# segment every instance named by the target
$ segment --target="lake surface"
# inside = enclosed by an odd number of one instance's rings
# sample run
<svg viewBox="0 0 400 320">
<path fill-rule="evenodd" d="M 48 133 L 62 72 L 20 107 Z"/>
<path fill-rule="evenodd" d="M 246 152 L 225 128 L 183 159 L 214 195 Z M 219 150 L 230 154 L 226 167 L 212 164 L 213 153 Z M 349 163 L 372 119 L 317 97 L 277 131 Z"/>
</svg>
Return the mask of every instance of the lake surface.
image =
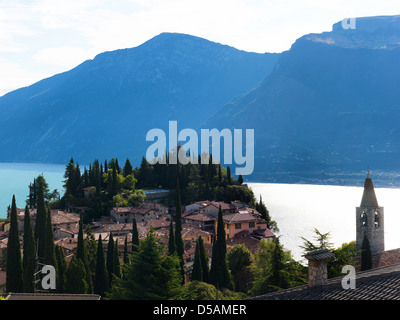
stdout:
<svg viewBox="0 0 400 320">
<path fill-rule="evenodd" d="M 269 211 L 272 219 L 276 221 L 280 230 L 277 234 L 285 248 L 291 251 L 294 259 L 298 261 L 303 260 L 302 256 L 303 252 L 299 246 L 303 245 L 302 237 L 314 242 L 314 227 L 322 233 L 330 232 L 330 239 L 336 249 L 344 243 L 356 240 L 356 213 L 355 208 L 360 205 L 363 192 L 364 181 L 360 181 L 360 187 L 315 185 L 283 184 L 249 183 L 257 199 L 261 196 Z M 400 234 L 397 229 L 400 224 L 400 189 L 390 188 L 380 188 L 375 184 L 375 191 L 379 205 L 384 207 L 385 246 L 386 250 L 400 248 Z"/>
<path fill-rule="evenodd" d="M 56 188 L 62 196 L 64 190 L 62 186 L 64 178 L 63 177 L 66 165 L 42 164 L 12 163 L 0 163 L 0 218 L 7 218 L 7 209 L 8 205 L 11 205 L 13 195 L 15 194 L 17 206 L 23 208 L 25 207 L 26 202 L 25 202 L 29 194 L 29 185 L 39 174 L 43 174 L 52 192 Z"/>
<path fill-rule="evenodd" d="M 261 196 L 269 211 L 271 216 L 277 223 L 280 230 L 277 234 L 285 248 L 291 251 L 294 258 L 298 261 L 302 260 L 302 250 L 299 246 L 303 244 L 301 237 L 314 241 L 314 227 L 323 233 L 330 232 L 330 239 L 336 248 L 347 242 L 355 240 L 355 209 L 361 202 L 364 181 L 360 181 L 360 187 L 316 185 L 290 184 L 249 183 L 257 199 Z M 29 191 L 28 187 L 35 177 L 43 173 L 51 191 L 57 189 L 62 195 L 64 191 L 63 186 L 65 165 L 42 164 L 0 163 L 0 218 L 5 218 L 7 214 L 7 206 L 11 204 L 12 195 L 15 194 L 18 207 L 24 207 Z M 379 184 L 374 186 L 379 205 L 384 207 L 385 229 L 385 249 L 392 249 L 400 247 L 400 234 L 397 229 L 400 224 L 400 189 L 390 188 L 379 188 Z"/>
</svg>

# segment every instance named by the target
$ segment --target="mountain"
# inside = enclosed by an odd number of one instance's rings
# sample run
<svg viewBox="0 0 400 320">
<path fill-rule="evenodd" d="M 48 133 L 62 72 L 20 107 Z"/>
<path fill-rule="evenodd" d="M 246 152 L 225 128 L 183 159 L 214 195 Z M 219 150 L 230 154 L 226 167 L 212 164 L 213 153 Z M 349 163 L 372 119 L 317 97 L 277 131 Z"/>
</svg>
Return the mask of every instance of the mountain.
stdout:
<svg viewBox="0 0 400 320">
<path fill-rule="evenodd" d="M 178 120 L 178 129 L 198 127 L 207 117 L 233 98 L 250 90 L 268 75 L 280 54 L 260 54 L 241 51 L 231 47 L 189 35 L 173 33 L 162 33 L 137 47 L 102 53 L 71 70 L 40 81 L 28 87 L 22 88 L 0 97 L 0 162 L 28 162 L 67 163 L 71 157 L 80 163 L 88 164 L 96 158 L 101 159 L 116 157 L 123 159 L 127 157 L 137 165 L 150 143 L 145 140 L 147 131 L 154 128 L 166 129 L 170 120 Z"/>
<path fill-rule="evenodd" d="M 255 129 L 255 170 L 249 181 L 352 184 L 355 175 L 360 179 L 369 168 L 383 179 L 386 184 L 400 185 L 400 131 L 399 127 L 400 113 L 400 16 L 382 16 L 375 17 L 356 18 L 356 29 L 343 29 L 341 22 L 334 24 L 331 32 L 306 35 L 298 39 L 289 50 L 281 54 L 272 71 L 261 83 L 248 93 L 229 102 L 203 123 L 201 127 Z"/>
</svg>

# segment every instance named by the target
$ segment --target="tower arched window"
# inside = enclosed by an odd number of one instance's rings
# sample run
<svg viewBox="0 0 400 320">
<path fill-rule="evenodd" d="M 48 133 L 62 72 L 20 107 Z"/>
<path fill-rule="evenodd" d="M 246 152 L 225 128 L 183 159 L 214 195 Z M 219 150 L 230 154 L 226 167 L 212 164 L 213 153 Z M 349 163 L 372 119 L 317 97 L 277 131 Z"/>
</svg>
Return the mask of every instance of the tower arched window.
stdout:
<svg viewBox="0 0 400 320">
<path fill-rule="evenodd" d="M 360 218 L 361 224 L 363 227 L 367 227 L 368 223 L 367 225 L 367 215 L 365 211 L 363 211 L 361 212 L 361 216 Z"/>
<path fill-rule="evenodd" d="M 380 227 L 380 215 L 379 211 L 375 211 L 374 216 L 374 226 L 377 227 L 375 228 Z"/>
</svg>

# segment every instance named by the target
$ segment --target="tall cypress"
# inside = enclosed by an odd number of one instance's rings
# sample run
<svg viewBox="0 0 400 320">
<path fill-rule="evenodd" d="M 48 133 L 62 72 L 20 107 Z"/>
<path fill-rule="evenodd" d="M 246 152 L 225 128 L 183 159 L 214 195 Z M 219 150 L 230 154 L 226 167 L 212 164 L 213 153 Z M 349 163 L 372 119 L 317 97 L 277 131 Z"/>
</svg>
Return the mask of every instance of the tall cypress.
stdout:
<svg viewBox="0 0 400 320">
<path fill-rule="evenodd" d="M 209 282 L 209 272 L 208 259 L 206 251 L 204 246 L 204 242 L 201 236 L 199 236 L 198 241 L 199 250 L 201 263 L 202 271 L 202 276 L 203 282 Z"/>
<path fill-rule="evenodd" d="M 10 217 L 10 226 L 8 242 L 7 246 L 6 283 L 6 288 L 7 292 L 21 292 L 23 288 L 23 274 L 21 256 L 17 214 L 15 195 L 13 195 L 12 202 Z"/>
<path fill-rule="evenodd" d="M 36 218 L 35 228 L 34 232 L 37 245 L 37 253 L 39 260 L 43 262 L 45 247 L 45 243 L 46 221 L 46 208 L 44 198 L 43 189 L 43 185 L 39 182 L 38 191 L 38 198 Z"/>
<path fill-rule="evenodd" d="M 67 264 L 63 250 L 58 244 L 55 248 L 57 263 L 57 267 L 58 267 L 57 271 L 58 273 L 56 286 L 57 290 L 57 292 L 61 293 L 65 292 L 66 281 L 67 265 Z"/>
<path fill-rule="evenodd" d="M 194 281 L 203 281 L 203 274 L 202 269 L 200 248 L 198 239 L 197 238 L 195 251 L 194 262 L 191 276 L 191 280 Z"/>
<path fill-rule="evenodd" d="M 226 240 L 225 229 L 222 214 L 221 206 L 219 207 L 216 237 L 213 244 L 212 262 L 210 274 L 210 279 L 211 283 L 217 287 L 217 289 L 221 288 L 225 288 L 233 290 L 233 284 L 230 273 L 228 267 L 226 255 Z"/>
<path fill-rule="evenodd" d="M 106 264 L 108 275 L 109 285 L 111 288 L 112 279 L 113 281 L 114 265 L 114 242 L 112 234 L 112 232 L 110 232 L 109 239 L 107 247 L 107 253 Z"/>
<path fill-rule="evenodd" d="M 172 254 L 176 253 L 175 237 L 174 235 L 173 222 L 172 220 L 170 221 L 169 234 L 168 249 L 168 253 L 172 255 Z"/>
<path fill-rule="evenodd" d="M 121 270 L 119 256 L 119 252 L 118 237 L 115 242 L 114 255 L 113 273 L 116 277 L 121 278 Z"/>
<path fill-rule="evenodd" d="M 184 245 L 182 237 L 182 215 L 181 202 L 180 191 L 179 178 L 177 181 L 176 192 L 177 196 L 176 203 L 175 227 L 175 238 L 176 252 L 178 257 L 180 261 L 182 277 L 183 277 L 184 271 L 184 262 L 183 258 L 184 250 Z"/>
<path fill-rule="evenodd" d="M 124 246 L 123 261 L 124 264 L 129 264 L 128 246 L 128 239 L 126 235 L 124 242 Z"/>
<path fill-rule="evenodd" d="M 139 244 L 139 237 L 136 220 L 135 215 L 133 216 L 132 229 L 132 252 L 137 251 Z"/>
<path fill-rule="evenodd" d="M 103 245 L 101 236 L 100 234 L 98 241 L 97 247 L 96 262 L 95 274 L 94 289 L 94 293 L 104 297 L 105 293 L 109 290 L 109 285 L 108 274 L 107 270 L 104 256 Z"/>
<path fill-rule="evenodd" d="M 368 270 L 372 268 L 372 256 L 370 244 L 368 237 L 365 235 L 364 234 L 361 250 L 361 271 L 363 271 Z"/>
<path fill-rule="evenodd" d="M 44 258 L 44 264 L 53 266 L 55 269 L 57 275 L 57 261 L 55 252 L 54 237 L 53 228 L 51 218 L 51 214 L 50 209 L 47 210 L 46 223 L 45 239 Z"/>
<path fill-rule="evenodd" d="M 83 225 L 83 220 L 81 216 L 79 223 L 78 241 L 77 246 L 77 251 L 76 255 L 77 259 L 80 259 L 85 267 L 86 275 L 86 282 L 88 286 L 88 291 L 90 294 L 93 290 L 92 276 L 89 265 L 88 260 L 88 255 L 84 238 Z"/>
<path fill-rule="evenodd" d="M 36 246 L 36 242 L 34 236 L 31 220 L 30 214 L 28 206 L 25 207 L 24 224 L 23 252 L 23 292 L 34 292 L 34 284 L 33 282 L 34 278 L 34 274 L 36 270 L 37 265 Z"/>
</svg>

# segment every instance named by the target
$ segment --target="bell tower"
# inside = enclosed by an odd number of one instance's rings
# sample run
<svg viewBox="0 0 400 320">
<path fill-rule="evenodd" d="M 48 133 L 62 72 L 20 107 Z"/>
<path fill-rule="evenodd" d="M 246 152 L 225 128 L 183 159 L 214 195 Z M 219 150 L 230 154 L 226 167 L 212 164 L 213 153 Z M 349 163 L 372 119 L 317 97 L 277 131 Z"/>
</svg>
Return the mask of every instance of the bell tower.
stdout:
<svg viewBox="0 0 400 320">
<path fill-rule="evenodd" d="M 372 180 L 368 171 L 364 186 L 363 194 L 360 206 L 356 208 L 356 249 L 361 250 L 364 235 L 366 235 L 370 243 L 371 251 L 373 253 L 384 251 L 384 208 L 379 206 L 376 196 Z"/>
</svg>

